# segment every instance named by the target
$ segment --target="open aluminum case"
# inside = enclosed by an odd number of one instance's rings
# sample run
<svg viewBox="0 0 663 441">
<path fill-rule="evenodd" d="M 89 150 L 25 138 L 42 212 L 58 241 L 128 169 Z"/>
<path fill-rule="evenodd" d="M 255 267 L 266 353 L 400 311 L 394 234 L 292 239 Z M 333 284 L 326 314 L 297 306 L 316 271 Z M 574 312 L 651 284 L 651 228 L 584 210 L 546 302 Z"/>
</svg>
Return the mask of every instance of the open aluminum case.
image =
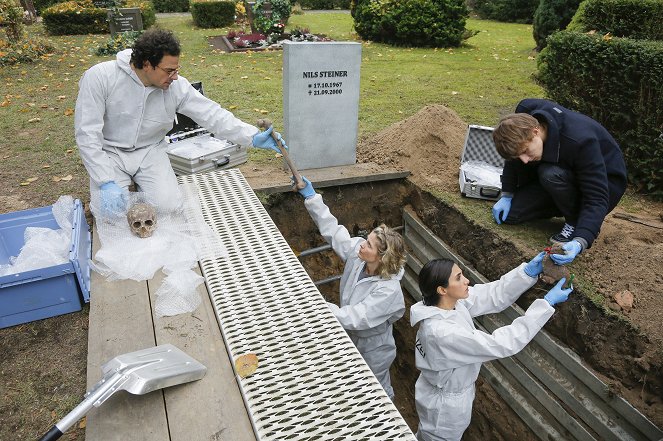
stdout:
<svg viewBox="0 0 663 441">
<path fill-rule="evenodd" d="M 469 125 L 461 158 L 461 166 L 459 172 L 459 183 L 461 194 L 467 197 L 491 200 L 496 200 L 500 197 L 501 191 L 500 177 L 504 164 L 504 159 L 497 153 L 492 136 L 493 128 L 489 127 L 474 125 Z M 471 164 L 485 164 L 490 170 L 486 172 L 491 179 L 485 180 L 470 175 L 464 168 L 471 160 Z"/>
<path fill-rule="evenodd" d="M 185 175 L 219 169 L 229 168 L 246 162 L 248 158 L 247 147 L 232 143 L 226 140 L 218 139 L 187 116 L 178 113 L 172 129 L 166 134 L 166 139 L 169 144 L 167 150 L 171 165 L 177 175 Z M 201 81 L 191 85 L 202 94 L 204 94 Z"/>
</svg>

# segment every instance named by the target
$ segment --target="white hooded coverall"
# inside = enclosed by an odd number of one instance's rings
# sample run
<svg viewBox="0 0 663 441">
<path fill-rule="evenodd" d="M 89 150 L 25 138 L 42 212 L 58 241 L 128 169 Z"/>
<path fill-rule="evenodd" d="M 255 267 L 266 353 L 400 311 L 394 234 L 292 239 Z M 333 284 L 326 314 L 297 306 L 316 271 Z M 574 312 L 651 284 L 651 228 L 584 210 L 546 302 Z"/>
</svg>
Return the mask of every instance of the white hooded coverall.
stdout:
<svg viewBox="0 0 663 441">
<path fill-rule="evenodd" d="M 100 63 L 87 70 L 79 81 L 79 91 L 75 111 L 75 136 L 82 160 L 91 178 L 91 190 L 95 190 L 104 183 L 112 181 L 125 189 L 133 180 L 154 204 L 165 210 L 177 208 L 177 182 L 166 153 L 165 135 L 172 127 L 177 112 L 188 116 L 217 137 L 227 139 L 242 145 L 251 145 L 253 135 L 259 132 L 257 128 L 236 118 L 232 114 L 201 94 L 182 76 L 172 82 L 167 90 L 151 86 L 146 88 L 130 66 L 131 48 L 118 53 L 116 60 Z"/>
<path fill-rule="evenodd" d="M 554 308 L 544 299 L 536 299 L 527 310 L 524 316 L 518 318 L 510 325 L 502 327 L 489 334 L 475 329 L 472 317 L 499 312 L 514 303 L 522 293 L 534 285 L 537 279 L 526 274 L 524 263 L 496 281 L 470 287 L 468 299 L 459 299 L 454 310 L 445 310 L 435 306 L 426 306 L 421 301 L 411 307 L 411 325 L 420 324 L 415 345 L 415 356 L 416 366 L 421 372 L 415 387 L 415 403 L 420 422 L 417 435 L 420 441 L 459 440 L 470 422 L 475 390 L 474 384 L 478 376 L 482 362 L 514 355 L 526 346 L 554 313 Z"/>
<path fill-rule="evenodd" d="M 329 307 L 348 334 L 389 397 L 393 399 L 394 393 L 390 381 L 389 368 L 396 356 L 396 347 L 392 332 L 392 324 L 403 316 L 405 308 L 400 282 L 404 272 L 402 267 L 398 274 L 386 279 L 379 276 L 370 276 L 358 281 L 358 277 L 364 267 L 364 263 L 358 256 L 359 247 L 364 242 L 364 238 L 356 237 L 352 238 L 346 228 L 340 225 L 324 203 L 320 194 L 305 200 L 305 205 L 321 234 L 337 254 L 345 263 L 343 274 L 340 283 L 340 308 L 329 302 Z"/>
</svg>

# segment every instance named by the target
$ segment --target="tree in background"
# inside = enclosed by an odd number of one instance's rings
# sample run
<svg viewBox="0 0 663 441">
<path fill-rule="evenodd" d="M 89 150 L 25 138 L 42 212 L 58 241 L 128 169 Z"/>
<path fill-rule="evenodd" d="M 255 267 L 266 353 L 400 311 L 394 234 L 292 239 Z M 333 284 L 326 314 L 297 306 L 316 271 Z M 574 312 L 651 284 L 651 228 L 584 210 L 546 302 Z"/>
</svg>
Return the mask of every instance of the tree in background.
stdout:
<svg viewBox="0 0 663 441">
<path fill-rule="evenodd" d="M 536 43 L 536 50 L 540 52 L 546 45 L 546 38 L 556 31 L 565 29 L 570 22 L 577 10 L 582 0 L 541 0 L 534 14 L 533 25 L 533 36 Z"/>
</svg>

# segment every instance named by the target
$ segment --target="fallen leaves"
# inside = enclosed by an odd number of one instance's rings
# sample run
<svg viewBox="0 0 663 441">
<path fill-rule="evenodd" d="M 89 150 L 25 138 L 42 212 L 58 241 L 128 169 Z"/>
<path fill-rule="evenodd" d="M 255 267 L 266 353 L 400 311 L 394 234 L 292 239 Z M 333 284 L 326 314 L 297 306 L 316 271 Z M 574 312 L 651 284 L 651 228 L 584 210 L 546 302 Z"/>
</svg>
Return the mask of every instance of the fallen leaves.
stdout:
<svg viewBox="0 0 663 441">
<path fill-rule="evenodd" d="M 36 118 L 32 118 L 28 120 L 29 123 L 40 122 L 41 120 L 41 118 L 35 117 Z"/>
<path fill-rule="evenodd" d="M 258 358 L 256 354 L 249 353 L 238 357 L 235 361 L 235 366 L 237 374 L 241 377 L 245 378 L 253 374 L 257 370 L 258 366 Z"/>
<path fill-rule="evenodd" d="M 74 109 L 70 108 L 68 108 L 64 110 L 64 116 L 70 116 L 74 114 Z"/>
</svg>

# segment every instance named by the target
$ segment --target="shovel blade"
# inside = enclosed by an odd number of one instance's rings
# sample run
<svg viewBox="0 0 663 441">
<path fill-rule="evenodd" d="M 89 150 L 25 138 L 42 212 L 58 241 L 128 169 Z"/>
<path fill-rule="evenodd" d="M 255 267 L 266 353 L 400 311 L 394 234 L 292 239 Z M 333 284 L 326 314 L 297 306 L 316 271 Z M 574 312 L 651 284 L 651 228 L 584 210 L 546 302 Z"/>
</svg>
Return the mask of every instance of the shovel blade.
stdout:
<svg viewBox="0 0 663 441">
<path fill-rule="evenodd" d="M 159 389 L 197 380 L 203 378 L 206 372 L 205 366 L 176 347 L 170 344 L 166 344 L 120 355 L 110 360 L 101 367 L 104 375 L 116 372 L 122 374 L 124 380 L 119 388 L 133 394 L 140 395 Z"/>
</svg>

